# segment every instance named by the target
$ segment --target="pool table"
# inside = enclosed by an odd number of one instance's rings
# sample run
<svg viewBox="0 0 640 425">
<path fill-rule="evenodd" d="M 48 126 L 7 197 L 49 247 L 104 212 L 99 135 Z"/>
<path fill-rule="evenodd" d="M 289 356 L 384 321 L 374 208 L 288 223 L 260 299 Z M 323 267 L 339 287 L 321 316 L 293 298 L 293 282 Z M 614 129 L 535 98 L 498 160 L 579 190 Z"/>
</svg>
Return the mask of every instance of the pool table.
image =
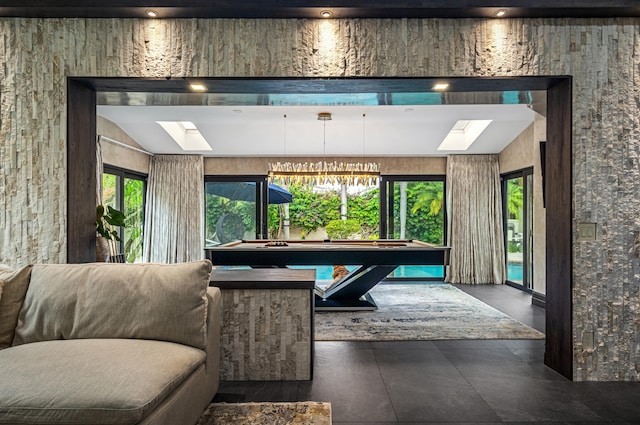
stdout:
<svg viewBox="0 0 640 425">
<path fill-rule="evenodd" d="M 399 265 L 448 265 L 450 248 L 445 246 L 436 246 L 417 240 L 395 240 L 388 239 L 366 240 L 271 240 L 262 239 L 236 241 L 210 248 L 205 249 L 206 257 L 215 265 L 241 265 L 255 267 L 286 267 L 292 265 L 360 265 L 356 269 L 324 289 L 316 287 L 316 310 L 374 310 L 378 307 L 367 292 L 383 279 Z"/>
</svg>

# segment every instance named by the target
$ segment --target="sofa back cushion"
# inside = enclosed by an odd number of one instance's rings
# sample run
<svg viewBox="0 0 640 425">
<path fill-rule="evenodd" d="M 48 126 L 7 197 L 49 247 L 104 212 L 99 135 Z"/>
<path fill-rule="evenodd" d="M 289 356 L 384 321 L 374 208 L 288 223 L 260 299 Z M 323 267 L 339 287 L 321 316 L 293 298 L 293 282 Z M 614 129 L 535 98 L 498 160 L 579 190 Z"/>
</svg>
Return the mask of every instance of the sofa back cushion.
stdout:
<svg viewBox="0 0 640 425">
<path fill-rule="evenodd" d="M 6 348 L 11 346 L 15 330 L 18 320 L 18 315 L 22 306 L 29 283 L 31 271 L 31 266 L 29 265 L 17 270 L 0 266 L 0 285 L 2 293 L 0 297 L 0 349 Z"/>
<path fill-rule="evenodd" d="M 46 340 L 92 338 L 131 338 L 160 340 L 184 344 L 202 349 L 206 347 L 206 292 L 212 267 L 208 259 L 196 262 L 173 264 L 123 264 L 111 263 L 56 265 L 34 265 L 31 280 L 19 318 L 13 345 Z"/>
</svg>

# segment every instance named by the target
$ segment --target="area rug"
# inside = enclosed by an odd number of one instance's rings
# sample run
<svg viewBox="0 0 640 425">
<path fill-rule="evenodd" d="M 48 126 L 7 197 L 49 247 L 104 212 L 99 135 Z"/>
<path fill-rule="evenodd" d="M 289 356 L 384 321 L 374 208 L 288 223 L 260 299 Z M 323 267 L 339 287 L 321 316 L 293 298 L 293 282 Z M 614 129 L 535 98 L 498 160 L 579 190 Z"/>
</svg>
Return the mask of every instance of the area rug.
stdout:
<svg viewBox="0 0 640 425">
<path fill-rule="evenodd" d="M 423 340 L 484 339 L 544 339 L 544 334 L 493 308 L 449 284 L 380 284 L 373 288 L 370 292 L 378 306 L 378 311 L 334 312 L 315 312 L 315 341 L 366 341 Z"/>
<path fill-rule="evenodd" d="M 211 403 L 203 413 L 196 425 L 331 425 L 331 404 L 324 402 L 286 402 L 281 403 Z"/>
</svg>

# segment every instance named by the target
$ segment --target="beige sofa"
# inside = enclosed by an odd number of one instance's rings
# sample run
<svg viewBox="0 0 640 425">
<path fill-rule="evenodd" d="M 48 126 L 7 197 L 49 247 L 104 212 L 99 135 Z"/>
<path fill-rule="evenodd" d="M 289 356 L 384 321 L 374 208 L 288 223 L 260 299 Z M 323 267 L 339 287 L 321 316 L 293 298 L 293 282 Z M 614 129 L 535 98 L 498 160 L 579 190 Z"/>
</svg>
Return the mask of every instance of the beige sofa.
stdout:
<svg viewBox="0 0 640 425">
<path fill-rule="evenodd" d="M 219 289 L 208 286 L 212 263 L 205 261 L 169 265 L 151 264 L 119 264 L 37 265 L 16 271 L 0 269 L 0 424 L 194 424 L 218 389 L 221 298 Z"/>
</svg>

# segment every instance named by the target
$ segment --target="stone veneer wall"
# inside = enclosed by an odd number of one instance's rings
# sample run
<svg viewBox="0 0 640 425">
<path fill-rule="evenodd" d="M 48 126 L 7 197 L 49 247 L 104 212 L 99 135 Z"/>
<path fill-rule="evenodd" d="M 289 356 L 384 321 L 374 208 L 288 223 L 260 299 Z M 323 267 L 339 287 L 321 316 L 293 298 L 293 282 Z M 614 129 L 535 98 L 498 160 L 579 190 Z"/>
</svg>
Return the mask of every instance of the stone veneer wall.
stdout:
<svg viewBox="0 0 640 425">
<path fill-rule="evenodd" d="M 311 303 L 312 291 L 308 289 L 222 289 L 223 320 L 222 321 L 220 379 L 224 381 L 250 381 L 311 380 L 311 347 L 313 340 Z"/>
<path fill-rule="evenodd" d="M 598 240 L 573 244 L 574 312 L 574 378 L 578 380 L 638 380 L 640 376 L 640 257 L 640 108 L 640 19 L 522 19 L 504 20 L 448 19 L 312 20 L 233 20 L 41 19 L 1 18 L 0 31 L 0 262 L 16 265 L 39 262 L 65 262 L 66 254 L 66 213 L 66 76 L 178 77 L 189 76 L 281 77 L 354 76 L 472 76 L 573 75 L 573 164 L 574 240 L 578 222 L 597 222 Z M 594 332 L 594 350 L 582 350 L 582 332 Z"/>
</svg>

